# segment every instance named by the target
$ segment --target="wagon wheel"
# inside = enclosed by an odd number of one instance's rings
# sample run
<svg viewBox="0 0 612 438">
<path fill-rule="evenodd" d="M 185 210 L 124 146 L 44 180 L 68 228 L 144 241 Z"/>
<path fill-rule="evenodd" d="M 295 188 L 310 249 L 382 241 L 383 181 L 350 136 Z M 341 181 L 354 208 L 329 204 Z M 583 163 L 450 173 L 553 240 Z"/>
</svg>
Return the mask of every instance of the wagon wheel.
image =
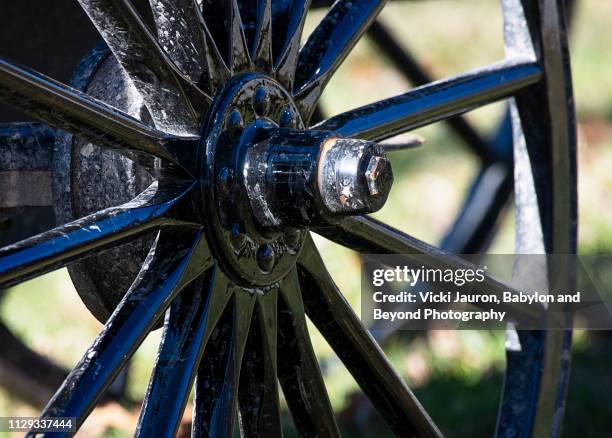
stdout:
<svg viewBox="0 0 612 438">
<path fill-rule="evenodd" d="M 139 436 L 174 433 L 195 379 L 194 433 L 231 436 L 237 410 L 243 435 L 280 435 L 280 418 L 276 380 L 280 382 L 298 431 L 304 435 L 338 435 L 337 429 L 305 325 L 306 315 L 314 322 L 390 426 L 398 435 L 439 435 L 438 429 L 391 366 L 329 277 L 307 230 L 312 230 L 358 251 L 422 254 L 436 267 L 464 266 L 468 263 L 360 214 L 381 208 L 392 183 L 391 171 L 381 147 L 373 142 L 515 95 L 514 123 L 517 185 L 518 252 L 573 252 L 575 248 L 575 198 L 574 125 L 562 4 L 553 0 L 535 2 L 503 1 L 508 59 L 496 64 L 333 117 L 311 128 L 305 128 L 326 83 L 385 3 L 337 1 L 301 49 L 298 44 L 309 2 L 220 2 L 152 1 L 158 40 L 126 0 L 80 1 L 140 96 L 143 110 L 135 118 L 98 100 L 6 61 L 0 62 L 0 97 L 5 101 L 56 127 L 131 159 L 147 170 L 156 181 L 131 202 L 101 211 L 0 250 L 0 281 L 6 287 L 154 232 L 154 242 L 132 286 L 120 301 L 111 291 L 99 293 L 100 312 L 115 308 L 101 333 L 46 407 L 42 416 L 76 417 L 80 426 L 111 381 L 167 309 L 162 342 L 137 429 Z M 570 332 L 512 332 L 499 434 L 559 434 L 568 367 Z"/>
</svg>

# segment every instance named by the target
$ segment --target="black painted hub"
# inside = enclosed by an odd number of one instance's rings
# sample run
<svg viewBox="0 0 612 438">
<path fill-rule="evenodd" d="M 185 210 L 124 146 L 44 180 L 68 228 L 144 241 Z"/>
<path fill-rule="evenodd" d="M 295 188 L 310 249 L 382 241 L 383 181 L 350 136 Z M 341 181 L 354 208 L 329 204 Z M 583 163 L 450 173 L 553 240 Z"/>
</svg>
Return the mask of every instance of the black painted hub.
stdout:
<svg viewBox="0 0 612 438">
<path fill-rule="evenodd" d="M 245 187 L 245 158 L 249 149 L 268 138 L 279 126 L 290 128 L 304 129 L 304 125 L 289 95 L 277 82 L 266 76 L 255 74 L 246 74 L 232 79 L 217 98 L 211 110 L 202 135 L 202 151 L 206 152 L 202 158 L 203 204 L 210 243 L 224 271 L 237 283 L 247 287 L 264 287 L 280 280 L 295 263 L 305 232 L 291 227 L 273 229 L 264 227 L 258 222 L 253 212 L 248 192 Z"/>
<path fill-rule="evenodd" d="M 203 183 L 203 211 L 211 245 L 225 272 L 237 283 L 245 287 L 263 287 L 271 285 L 283 278 L 295 263 L 307 228 L 327 224 L 345 216 L 373 212 L 384 206 L 393 178 L 390 165 L 381 146 L 367 141 L 342 138 L 333 132 L 306 130 L 290 95 L 274 80 L 263 75 L 250 73 L 234 77 L 218 95 L 209 113 L 202 135 L 201 179 Z"/>
</svg>

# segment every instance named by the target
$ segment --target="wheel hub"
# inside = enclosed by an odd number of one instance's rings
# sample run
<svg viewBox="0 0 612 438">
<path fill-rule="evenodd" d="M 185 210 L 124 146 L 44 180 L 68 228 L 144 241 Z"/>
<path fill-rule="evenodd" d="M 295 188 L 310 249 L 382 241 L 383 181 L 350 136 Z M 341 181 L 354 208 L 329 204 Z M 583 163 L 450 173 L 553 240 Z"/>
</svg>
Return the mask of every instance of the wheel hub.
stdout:
<svg viewBox="0 0 612 438">
<path fill-rule="evenodd" d="M 381 146 L 367 141 L 342 138 L 330 131 L 307 130 L 290 95 L 278 82 L 264 75 L 249 73 L 232 78 L 215 99 L 203 128 L 201 145 L 202 217 L 208 232 L 209 242 L 222 268 L 235 283 L 247 288 L 265 288 L 281 280 L 293 266 L 298 256 L 307 228 L 327 224 L 347 215 L 368 213 L 380 209 L 386 200 L 393 179 L 390 165 Z"/>
<path fill-rule="evenodd" d="M 263 75 L 245 74 L 232 79 L 218 96 L 210 112 L 203 131 L 201 149 L 204 153 L 201 172 L 203 201 L 202 206 L 211 246 L 224 271 L 237 283 L 247 287 L 260 287 L 272 284 L 281 279 L 293 265 L 297 257 L 305 232 L 294 227 L 264 228 L 258 221 L 253 211 L 249 196 L 259 196 L 262 200 L 264 194 L 246 190 L 245 161 L 253 145 L 265 140 L 276 128 L 304 129 L 304 124 L 289 94 L 274 80 Z"/>
</svg>

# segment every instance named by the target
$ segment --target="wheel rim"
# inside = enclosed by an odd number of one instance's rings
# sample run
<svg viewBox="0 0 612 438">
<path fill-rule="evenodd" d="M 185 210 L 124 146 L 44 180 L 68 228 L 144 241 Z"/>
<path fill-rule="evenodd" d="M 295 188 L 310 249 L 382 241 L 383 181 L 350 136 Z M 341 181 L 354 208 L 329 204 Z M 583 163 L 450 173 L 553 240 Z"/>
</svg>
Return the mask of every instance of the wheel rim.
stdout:
<svg viewBox="0 0 612 438">
<path fill-rule="evenodd" d="M 174 434 L 196 375 L 195 434 L 232 435 L 235 413 L 240 409 L 243 434 L 280 434 L 279 404 L 275 381 L 279 379 L 300 434 L 337 435 L 338 431 L 305 325 L 306 313 L 317 326 L 395 432 L 427 436 L 439 435 L 438 429 L 391 366 L 334 285 L 307 233 L 297 239 L 301 248 L 280 272 L 262 283 L 267 293 L 254 294 L 224 266 L 210 224 L 193 205 L 201 186 L 216 184 L 209 174 L 197 175 L 193 157 L 184 150 L 198 151 L 198 125 L 228 81 L 247 70 L 273 75 L 303 120 L 308 121 L 328 80 L 381 10 L 385 2 L 364 2 L 357 7 L 351 2 L 337 1 L 302 49 L 299 41 L 309 1 L 273 6 L 265 0 L 253 4 L 204 1 L 202 14 L 196 1 L 152 1 L 159 38 L 157 42 L 127 0 L 107 2 L 81 0 L 82 5 L 143 98 L 155 128 L 58 83 L 4 61 L 0 61 L 0 98 L 60 129 L 151 166 L 151 156 L 163 162 L 158 180 L 131 202 L 92 215 L 0 250 L 0 283 L 5 286 L 36 276 L 154 230 L 158 234 L 138 276 L 107 322 L 104 329 L 48 405 L 42 416 L 71 416 L 81 424 L 120 369 L 169 308 L 160 351 L 136 432 Z M 334 117 L 313 126 L 317 131 L 333 131 L 347 137 L 378 140 L 459 114 L 490 102 L 518 95 L 514 118 L 516 167 L 531 174 L 530 186 L 516 188 L 519 215 L 518 253 L 525 248 L 521 242 L 541 242 L 534 252 L 575 252 L 575 139 L 562 4 L 556 1 L 525 2 L 503 1 L 506 18 L 507 61 Z M 510 353 L 498 434 L 558 432 L 562 413 L 570 333 L 521 333 L 521 354 Z M 359 251 L 424 255 L 434 266 L 462 266 L 465 262 L 364 216 L 314 224 L 308 228 Z M 534 107 L 546 111 L 546 123 L 529 124 Z M 509 409 L 520 397 L 521 415 L 510 418 Z M 533 215 L 537 209 L 538 223 L 521 224 L 521 215 Z M 172 20 L 188 31 L 172 39 Z M 201 359 L 203 354 L 218 359 L 223 367 Z M 546 144 L 546 154 L 534 156 L 536 146 Z M 553 181 L 552 188 L 541 186 L 544 179 Z M 282 110 L 275 107 L 277 121 L 281 123 Z M 230 32 L 216 18 L 224 16 Z M 524 230 L 536 230 L 536 239 Z"/>
</svg>

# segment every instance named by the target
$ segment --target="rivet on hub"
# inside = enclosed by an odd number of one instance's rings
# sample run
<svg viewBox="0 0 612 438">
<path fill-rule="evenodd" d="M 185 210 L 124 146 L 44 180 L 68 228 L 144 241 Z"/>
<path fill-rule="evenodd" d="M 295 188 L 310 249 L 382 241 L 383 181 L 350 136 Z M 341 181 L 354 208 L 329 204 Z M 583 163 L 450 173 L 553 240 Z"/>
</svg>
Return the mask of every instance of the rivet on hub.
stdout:
<svg viewBox="0 0 612 438">
<path fill-rule="evenodd" d="M 284 108 L 281 114 L 279 121 L 279 126 L 285 128 L 291 128 L 295 127 L 295 115 L 292 109 L 288 107 L 287 107 L 285 108 Z"/>
<path fill-rule="evenodd" d="M 226 124 L 226 128 L 228 132 L 231 139 L 236 141 L 240 136 L 244 127 L 244 122 L 240 111 L 236 109 L 232 109 L 229 114 L 227 118 Z"/>
<path fill-rule="evenodd" d="M 270 106 L 270 98 L 268 92 L 264 86 L 259 86 L 255 91 L 253 98 L 253 108 L 256 114 L 260 116 L 264 116 L 268 113 Z"/>
<path fill-rule="evenodd" d="M 237 224 L 232 224 L 230 231 L 230 238 L 232 245 L 236 251 L 241 251 L 244 246 L 246 242 L 246 236 L 243 232 L 242 228 Z"/>
<path fill-rule="evenodd" d="M 218 184 L 221 189 L 226 190 L 228 189 L 231 183 L 232 179 L 232 174 L 231 170 L 227 167 L 223 167 L 219 172 L 217 179 Z"/>
<path fill-rule="evenodd" d="M 268 244 L 263 244 L 258 248 L 257 253 L 257 262 L 261 270 L 265 272 L 270 272 L 274 266 L 275 256 L 273 248 Z"/>
</svg>

